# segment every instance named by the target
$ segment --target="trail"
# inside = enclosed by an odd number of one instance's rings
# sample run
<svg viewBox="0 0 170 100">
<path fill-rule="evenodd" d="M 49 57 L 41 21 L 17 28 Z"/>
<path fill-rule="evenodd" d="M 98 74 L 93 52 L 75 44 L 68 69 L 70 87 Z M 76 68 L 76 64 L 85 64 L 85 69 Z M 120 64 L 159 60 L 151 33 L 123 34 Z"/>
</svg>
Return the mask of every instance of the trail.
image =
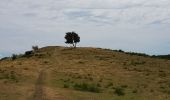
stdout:
<svg viewBox="0 0 170 100">
<path fill-rule="evenodd" d="M 37 80 L 36 80 L 34 92 L 32 100 L 66 100 L 62 95 L 58 93 L 58 90 L 54 90 L 50 88 L 48 88 L 44 86 L 46 84 L 44 83 L 47 77 L 48 76 L 46 71 L 42 70 L 39 72 L 39 74 Z"/>
<path fill-rule="evenodd" d="M 45 94 L 43 88 L 43 82 L 45 78 L 45 72 L 42 70 L 41 70 L 37 79 L 35 86 L 35 91 L 33 96 L 33 100 L 45 100 Z"/>
</svg>

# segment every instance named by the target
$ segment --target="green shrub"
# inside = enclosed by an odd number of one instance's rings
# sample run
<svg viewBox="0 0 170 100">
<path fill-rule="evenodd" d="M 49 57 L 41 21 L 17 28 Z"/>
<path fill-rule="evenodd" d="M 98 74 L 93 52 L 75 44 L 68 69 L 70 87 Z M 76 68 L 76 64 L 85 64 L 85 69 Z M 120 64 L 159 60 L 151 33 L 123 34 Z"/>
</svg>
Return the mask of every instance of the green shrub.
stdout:
<svg viewBox="0 0 170 100">
<path fill-rule="evenodd" d="M 64 87 L 65 88 L 69 88 L 69 85 L 68 84 L 64 84 L 63 88 Z"/>
<path fill-rule="evenodd" d="M 116 87 L 118 88 L 115 88 L 115 92 L 113 92 L 119 96 L 121 96 L 125 95 L 124 89 L 120 87 Z"/>
<path fill-rule="evenodd" d="M 36 46 L 32 46 L 32 50 L 34 51 L 38 51 L 38 49 L 39 49 L 37 45 Z"/>
<path fill-rule="evenodd" d="M 14 71 L 11 71 L 10 74 L 10 79 L 12 80 L 16 80 L 16 76 Z"/>
<path fill-rule="evenodd" d="M 114 85 L 112 84 L 114 83 L 110 82 L 104 87 L 107 88 L 112 87 Z"/>
<path fill-rule="evenodd" d="M 4 72 L 3 70 L 3 73 L 0 78 L 1 79 L 6 79 L 12 82 L 18 82 L 17 74 L 13 71 L 8 72 Z"/>
<path fill-rule="evenodd" d="M 74 84 L 73 88 L 77 90 L 84 91 L 92 92 L 99 93 L 100 91 L 100 90 L 96 85 L 92 84 L 83 83 L 81 84 Z"/>
<path fill-rule="evenodd" d="M 166 77 L 168 75 L 164 72 L 160 72 L 162 73 L 159 73 L 159 77 Z"/>
<path fill-rule="evenodd" d="M 5 58 L 1 58 L 0 61 L 7 60 L 11 58 L 9 57 L 3 57 Z"/>
<path fill-rule="evenodd" d="M 142 65 L 146 63 L 145 61 L 131 61 L 131 65 L 135 65 L 134 66 L 138 65 Z"/>
<path fill-rule="evenodd" d="M 8 75 L 8 79 L 14 82 L 18 82 L 17 76 L 15 72 L 13 71 L 11 71 Z"/>
<path fill-rule="evenodd" d="M 44 61 L 44 64 L 48 64 L 48 61 Z"/>
<path fill-rule="evenodd" d="M 101 87 L 100 83 L 97 83 L 97 87 Z"/>
<path fill-rule="evenodd" d="M 33 51 L 26 51 L 24 55 L 26 57 L 30 57 L 33 53 Z"/>
<path fill-rule="evenodd" d="M 133 93 L 137 93 L 138 92 L 137 89 L 135 89 L 131 92 Z"/>
<path fill-rule="evenodd" d="M 13 54 L 11 58 L 13 60 L 17 59 L 17 55 L 15 54 Z"/>
<path fill-rule="evenodd" d="M 122 88 L 127 88 L 129 86 L 127 85 L 121 85 Z"/>
<path fill-rule="evenodd" d="M 125 52 L 123 50 L 119 49 L 118 52 Z"/>
<path fill-rule="evenodd" d="M 135 56 L 133 55 L 138 56 L 149 57 L 151 56 L 144 53 L 140 53 L 132 52 L 126 52 L 126 54 L 128 54 L 132 56 Z"/>
</svg>

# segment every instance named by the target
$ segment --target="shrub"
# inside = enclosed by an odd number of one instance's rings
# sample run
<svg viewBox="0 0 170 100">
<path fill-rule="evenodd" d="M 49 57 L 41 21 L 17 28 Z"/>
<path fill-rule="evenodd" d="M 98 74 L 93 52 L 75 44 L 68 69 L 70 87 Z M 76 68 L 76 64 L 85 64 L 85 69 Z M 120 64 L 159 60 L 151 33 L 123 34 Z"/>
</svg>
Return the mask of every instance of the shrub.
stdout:
<svg viewBox="0 0 170 100">
<path fill-rule="evenodd" d="M 164 72 L 160 72 L 162 73 L 159 73 L 159 77 L 166 77 L 168 75 Z"/>
<path fill-rule="evenodd" d="M 13 71 L 7 72 L 2 71 L 4 72 L 0 78 L 1 79 L 6 79 L 12 82 L 18 82 L 17 74 Z"/>
<path fill-rule="evenodd" d="M 80 84 L 76 84 L 72 87 L 74 87 L 74 89 L 82 91 L 85 91 L 99 93 L 100 91 L 100 89 L 95 85 L 84 83 Z"/>
<path fill-rule="evenodd" d="M 131 65 L 135 65 L 134 66 L 138 65 L 142 65 L 146 63 L 145 61 L 131 61 Z"/>
<path fill-rule="evenodd" d="M 131 92 L 133 93 L 137 93 L 138 92 L 137 89 L 135 89 Z"/>
<path fill-rule="evenodd" d="M 3 57 L 5 58 L 1 58 L 0 61 L 7 60 L 11 58 L 9 57 Z"/>
<path fill-rule="evenodd" d="M 16 76 L 14 71 L 11 71 L 10 74 L 10 79 L 12 80 L 16 80 Z"/>
<path fill-rule="evenodd" d="M 26 51 L 25 54 L 25 56 L 29 56 L 34 53 L 33 52 L 33 51 Z"/>
<path fill-rule="evenodd" d="M 115 92 L 113 92 L 119 96 L 121 96 L 125 95 L 124 89 L 120 87 L 116 87 L 118 88 L 115 88 Z"/>
<path fill-rule="evenodd" d="M 99 81 L 99 82 L 103 82 L 103 81 L 102 77 Z"/>
<path fill-rule="evenodd" d="M 16 53 L 15 55 L 14 53 L 11 58 L 13 60 L 15 60 L 17 57 Z"/>
<path fill-rule="evenodd" d="M 49 63 L 47 62 L 49 61 L 44 61 L 45 64 Z"/>
<path fill-rule="evenodd" d="M 110 82 L 104 87 L 107 88 L 112 87 L 114 85 L 112 84 L 114 83 Z"/>
<path fill-rule="evenodd" d="M 69 85 L 68 84 L 64 84 L 63 88 L 64 87 L 65 88 L 69 88 Z"/>
<path fill-rule="evenodd" d="M 119 49 L 118 52 L 125 52 L 123 50 Z"/>
<path fill-rule="evenodd" d="M 97 83 L 97 87 L 101 87 L 100 83 Z"/>
<path fill-rule="evenodd" d="M 126 52 L 126 54 L 128 54 L 132 56 L 134 55 L 138 56 L 149 57 L 150 57 L 150 56 L 144 53 L 140 53 L 132 52 Z"/>
<path fill-rule="evenodd" d="M 38 49 L 39 49 L 37 45 L 36 46 L 32 46 L 33 51 L 38 51 Z"/>
<path fill-rule="evenodd" d="M 150 57 L 155 58 L 166 59 L 170 59 L 170 54 L 166 55 L 154 55 Z"/>
<path fill-rule="evenodd" d="M 127 88 L 129 86 L 127 85 L 121 85 L 122 88 Z"/>
<path fill-rule="evenodd" d="M 14 82 L 18 82 L 17 76 L 15 72 L 13 71 L 11 71 L 9 75 L 9 79 Z"/>
</svg>

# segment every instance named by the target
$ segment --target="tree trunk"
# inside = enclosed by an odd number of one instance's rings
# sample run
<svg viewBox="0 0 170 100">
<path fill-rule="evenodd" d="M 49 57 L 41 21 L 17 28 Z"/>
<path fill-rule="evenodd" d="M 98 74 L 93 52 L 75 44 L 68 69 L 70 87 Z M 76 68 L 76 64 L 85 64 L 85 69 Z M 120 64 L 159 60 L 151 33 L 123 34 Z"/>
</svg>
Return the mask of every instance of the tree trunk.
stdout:
<svg viewBox="0 0 170 100">
<path fill-rule="evenodd" d="M 75 44 L 75 49 L 76 47 L 76 42 Z"/>
</svg>

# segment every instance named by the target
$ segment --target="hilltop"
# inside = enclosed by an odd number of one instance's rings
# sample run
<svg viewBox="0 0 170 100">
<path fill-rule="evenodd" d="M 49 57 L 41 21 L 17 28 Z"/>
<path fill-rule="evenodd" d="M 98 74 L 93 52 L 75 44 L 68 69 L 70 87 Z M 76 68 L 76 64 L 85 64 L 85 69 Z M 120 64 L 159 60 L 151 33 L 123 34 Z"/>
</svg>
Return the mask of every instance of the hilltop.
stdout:
<svg viewBox="0 0 170 100">
<path fill-rule="evenodd" d="M 170 100 L 170 60 L 166 59 L 161 59 L 154 57 L 144 55 L 140 55 L 132 53 L 127 53 L 119 51 L 97 48 L 72 48 L 53 46 L 48 46 L 40 49 L 34 52 L 23 54 L 25 55 L 19 55 L 12 59 L 10 58 L 6 58 L 0 61 L 0 100 Z"/>
</svg>

